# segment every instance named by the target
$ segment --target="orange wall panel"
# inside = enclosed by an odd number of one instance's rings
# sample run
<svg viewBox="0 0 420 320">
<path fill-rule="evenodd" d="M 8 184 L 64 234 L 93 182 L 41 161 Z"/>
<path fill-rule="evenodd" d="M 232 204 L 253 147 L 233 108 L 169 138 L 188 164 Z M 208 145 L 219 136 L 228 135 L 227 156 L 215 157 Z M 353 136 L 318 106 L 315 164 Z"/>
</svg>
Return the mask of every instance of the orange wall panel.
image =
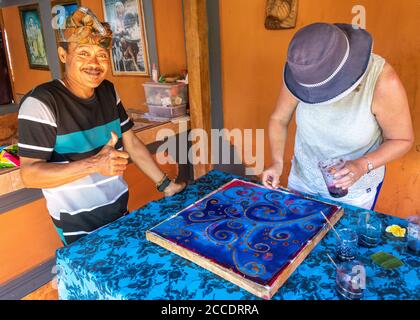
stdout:
<svg viewBox="0 0 420 320">
<path fill-rule="evenodd" d="M 186 58 L 185 45 L 184 30 L 182 8 L 182 1 L 164 0 L 154 0 L 153 3 L 156 34 L 156 41 L 159 58 L 159 65 L 161 73 L 170 74 L 174 74 L 179 73 L 179 71 L 186 68 Z"/>
<path fill-rule="evenodd" d="M 50 217 L 48 213 L 44 198 L 36 201 L 0 215 L 0 284 L 5 282 L 49 259 L 55 255 L 55 250 L 62 244 L 54 228 Z"/>
<path fill-rule="evenodd" d="M 387 166 L 387 173 L 383 189 L 376 209 L 382 212 L 403 216 L 420 213 L 420 142 L 420 95 L 418 91 L 420 84 L 420 38 L 417 31 L 417 26 L 420 19 L 420 7 L 417 0 L 398 1 L 394 0 L 381 1 L 375 0 L 299 0 L 298 16 L 296 29 L 271 31 L 265 29 L 264 24 L 266 0 L 243 1 L 239 0 L 220 1 L 223 103 L 225 128 L 236 128 L 267 128 L 269 117 L 275 106 L 282 80 L 282 76 L 288 45 L 295 32 L 305 25 L 316 22 L 332 22 L 351 23 L 353 18 L 352 9 L 353 5 L 362 5 L 366 7 L 367 30 L 374 35 L 374 51 L 382 56 L 393 65 L 401 78 L 407 90 L 416 133 L 416 147 L 402 159 L 395 161 Z M 293 150 L 295 123 L 289 127 L 289 136 L 286 150 L 285 171 L 281 183 L 286 186 Z M 266 131 L 265 160 L 267 166 L 270 162 L 268 135 Z"/>
</svg>

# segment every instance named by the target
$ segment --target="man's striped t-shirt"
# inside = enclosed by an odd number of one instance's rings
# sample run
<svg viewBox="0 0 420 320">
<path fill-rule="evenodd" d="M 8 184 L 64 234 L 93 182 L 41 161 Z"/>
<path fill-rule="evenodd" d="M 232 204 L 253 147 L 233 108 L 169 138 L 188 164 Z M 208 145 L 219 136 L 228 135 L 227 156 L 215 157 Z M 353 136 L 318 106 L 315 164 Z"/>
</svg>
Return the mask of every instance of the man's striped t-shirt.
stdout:
<svg viewBox="0 0 420 320">
<path fill-rule="evenodd" d="M 111 131 L 115 132 L 119 138 L 115 148 L 122 150 L 122 133 L 132 128 L 133 124 L 126 112 L 111 82 L 104 80 L 95 90 L 93 97 L 89 99 L 81 99 L 68 90 L 62 81 L 54 80 L 35 88 L 24 97 L 21 102 L 18 116 L 19 126 L 19 156 L 24 157 L 39 159 L 54 163 L 67 163 L 87 158 L 97 154 L 111 138 Z M 47 206 L 56 228 L 64 243 L 68 244 L 89 233 L 119 218 L 127 213 L 128 193 L 127 185 L 121 176 L 106 176 L 96 173 L 58 187 L 42 189 L 47 202 Z"/>
</svg>

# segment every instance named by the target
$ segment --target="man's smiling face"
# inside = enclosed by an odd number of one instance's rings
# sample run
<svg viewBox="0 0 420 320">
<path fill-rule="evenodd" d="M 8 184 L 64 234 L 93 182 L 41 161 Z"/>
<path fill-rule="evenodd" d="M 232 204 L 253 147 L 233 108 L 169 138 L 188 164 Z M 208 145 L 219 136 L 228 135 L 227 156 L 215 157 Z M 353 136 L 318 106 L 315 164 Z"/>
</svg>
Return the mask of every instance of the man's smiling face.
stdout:
<svg viewBox="0 0 420 320">
<path fill-rule="evenodd" d="M 99 86 L 104 79 L 109 68 L 109 52 L 108 50 L 96 45 L 70 43 L 67 51 L 59 51 L 60 59 L 66 66 L 66 76 L 74 82 L 83 87 L 88 87 L 93 89 Z"/>
</svg>

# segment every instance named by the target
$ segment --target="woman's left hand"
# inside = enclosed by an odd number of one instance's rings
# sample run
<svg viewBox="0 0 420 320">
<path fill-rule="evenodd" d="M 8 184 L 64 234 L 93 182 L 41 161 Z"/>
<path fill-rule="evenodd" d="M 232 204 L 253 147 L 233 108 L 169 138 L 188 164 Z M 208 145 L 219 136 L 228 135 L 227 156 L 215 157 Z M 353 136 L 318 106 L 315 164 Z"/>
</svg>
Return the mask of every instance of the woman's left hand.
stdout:
<svg viewBox="0 0 420 320">
<path fill-rule="evenodd" d="M 367 165 L 365 159 L 357 159 L 355 160 L 346 161 L 344 168 L 338 171 L 334 176 L 335 180 L 334 180 L 336 188 L 348 189 L 364 175 L 367 171 Z"/>
</svg>

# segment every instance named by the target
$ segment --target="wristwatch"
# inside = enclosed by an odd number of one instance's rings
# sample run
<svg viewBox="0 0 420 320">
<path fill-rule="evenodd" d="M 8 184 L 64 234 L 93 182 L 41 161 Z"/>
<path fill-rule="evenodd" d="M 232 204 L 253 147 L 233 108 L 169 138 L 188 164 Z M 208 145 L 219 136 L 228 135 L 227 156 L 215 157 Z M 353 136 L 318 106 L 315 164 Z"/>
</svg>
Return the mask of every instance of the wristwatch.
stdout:
<svg viewBox="0 0 420 320">
<path fill-rule="evenodd" d="M 156 187 L 159 192 L 164 192 L 164 190 L 168 187 L 171 182 L 171 181 L 166 174 L 165 174 L 163 178 L 156 184 Z"/>
<path fill-rule="evenodd" d="M 366 156 L 362 157 L 365 158 L 367 162 L 367 174 L 369 174 L 374 168 L 374 167 L 373 163 L 369 161 L 369 160 Z"/>
</svg>

